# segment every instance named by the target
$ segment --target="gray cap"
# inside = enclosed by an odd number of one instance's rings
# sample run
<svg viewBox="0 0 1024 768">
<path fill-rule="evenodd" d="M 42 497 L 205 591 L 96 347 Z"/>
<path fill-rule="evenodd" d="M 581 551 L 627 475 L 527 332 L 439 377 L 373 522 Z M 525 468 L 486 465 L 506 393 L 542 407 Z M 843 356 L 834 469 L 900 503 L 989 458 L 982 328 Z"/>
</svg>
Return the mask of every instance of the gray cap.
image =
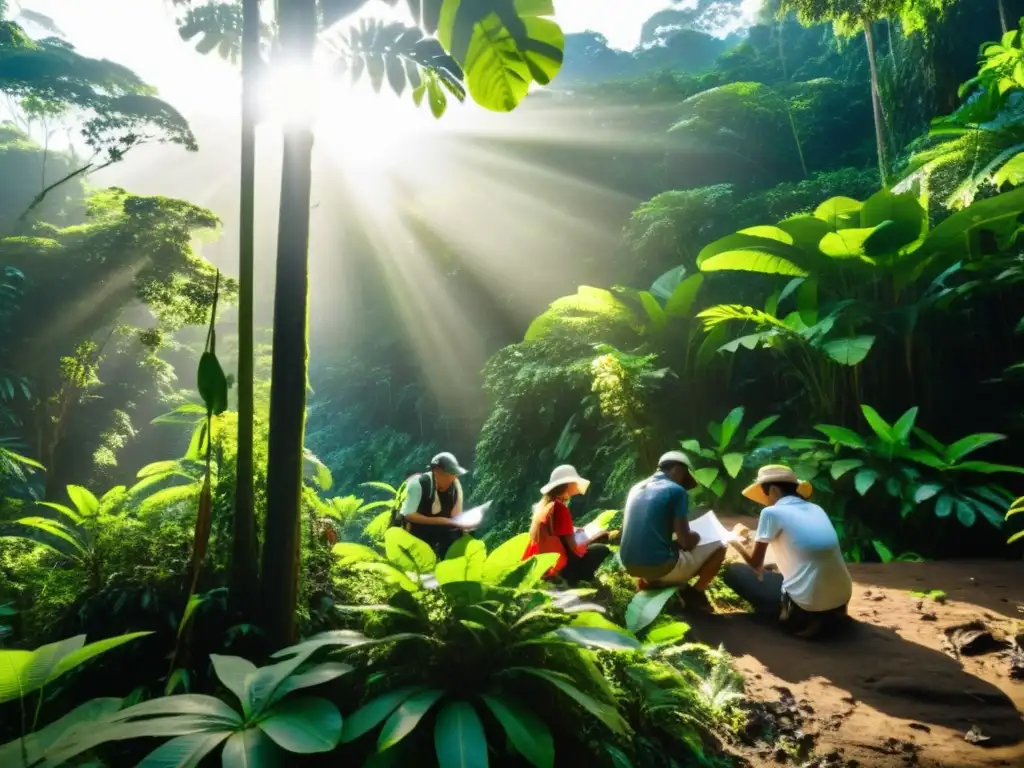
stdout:
<svg viewBox="0 0 1024 768">
<path fill-rule="evenodd" d="M 430 463 L 430 467 L 437 467 L 449 474 L 457 476 L 463 476 L 469 471 L 462 467 L 452 453 L 446 452 L 442 452 L 433 457 Z"/>
</svg>

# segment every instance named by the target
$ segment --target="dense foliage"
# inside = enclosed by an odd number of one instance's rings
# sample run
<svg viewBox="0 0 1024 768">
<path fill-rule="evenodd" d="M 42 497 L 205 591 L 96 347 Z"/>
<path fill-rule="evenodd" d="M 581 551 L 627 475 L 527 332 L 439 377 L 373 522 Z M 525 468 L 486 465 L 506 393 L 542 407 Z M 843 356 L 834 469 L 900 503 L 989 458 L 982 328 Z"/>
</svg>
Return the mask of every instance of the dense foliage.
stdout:
<svg viewBox="0 0 1024 768">
<path fill-rule="evenodd" d="M 752 707 L 726 654 L 689 641 L 689 627 L 671 615 L 673 590 L 639 592 L 610 557 L 593 583 L 572 591 L 544 581 L 552 554 L 523 560 L 530 507 L 553 465 L 570 462 L 594 483 L 573 510 L 577 521 L 616 518 L 626 492 L 669 449 L 682 449 L 694 463 L 694 504 L 733 514 L 754 511 L 740 493 L 761 464 L 786 462 L 815 487 L 851 561 L 1019 555 L 1024 420 L 1020 408 L 1024 124 L 1021 32 L 956 2 L 770 2 L 753 18 L 734 0 L 700 0 L 654 14 L 636 51 L 614 51 L 598 33 L 562 35 L 548 2 L 409 2 L 414 24 L 367 22 L 348 30 L 345 18 L 363 2 L 295 0 L 272 23 L 250 16 L 254 3 L 176 1 L 181 37 L 200 51 L 260 68 L 283 47 L 313 55 L 300 38 L 324 43 L 339 72 L 444 114 L 453 99 L 537 120 L 553 138 L 460 136 L 455 142 L 607 191 L 608 208 L 586 214 L 621 225 L 621 240 L 542 256 L 557 265 L 541 280 L 491 281 L 410 203 L 396 220 L 415 234 L 450 303 L 475 318 L 444 339 L 408 318 L 432 298 L 397 295 L 355 204 L 338 211 L 358 303 L 311 327 L 307 362 L 309 167 L 305 129 L 288 129 L 281 235 L 271 345 L 252 330 L 252 273 L 243 264 L 237 284 L 201 256 L 199 238 L 219 229 L 218 215 L 187 201 L 90 186 L 89 176 L 147 141 L 197 149 L 188 123 L 126 67 L 78 55 L 52 20 L 0 1 L 0 89 L 10 110 L 0 129 L 0 764 L 197 765 L 204 757 L 227 766 L 308 763 L 484 765 L 725 766 Z M 493 501 L 480 536 L 462 536 L 443 557 L 390 521 L 408 478 L 440 450 L 452 450 L 473 470 L 464 483 L 471 500 Z M 473 343 L 489 359 L 477 372 L 458 347 Z M 62 130 L 82 138 L 55 148 Z M 232 318 L 238 294 L 250 313 Z"/>
</svg>

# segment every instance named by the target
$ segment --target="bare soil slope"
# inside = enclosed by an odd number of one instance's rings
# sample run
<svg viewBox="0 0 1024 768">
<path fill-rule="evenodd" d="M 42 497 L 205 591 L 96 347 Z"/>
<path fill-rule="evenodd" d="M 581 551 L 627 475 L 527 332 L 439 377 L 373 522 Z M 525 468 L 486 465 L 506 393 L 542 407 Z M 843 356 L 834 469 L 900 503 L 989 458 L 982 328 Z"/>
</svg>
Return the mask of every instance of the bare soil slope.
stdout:
<svg viewBox="0 0 1024 768">
<path fill-rule="evenodd" d="M 816 765 L 863 766 L 867 768 L 913 765 L 957 768 L 972 766 L 1024 766 L 1024 681 L 1011 677 L 1014 653 L 999 641 L 1011 643 L 1024 632 L 1024 563 L 999 561 L 945 561 L 941 562 L 850 565 L 855 587 L 851 608 L 853 626 L 841 638 L 813 643 L 783 636 L 774 626 L 756 623 L 749 615 L 735 614 L 689 617 L 697 639 L 710 644 L 724 644 L 746 677 L 748 693 L 761 701 L 778 702 L 796 718 L 796 727 L 815 743 Z M 746 755 L 754 765 L 776 765 L 788 757 L 764 746 Z M 911 592 L 927 592 L 944 591 L 945 601 L 912 596 Z"/>
</svg>

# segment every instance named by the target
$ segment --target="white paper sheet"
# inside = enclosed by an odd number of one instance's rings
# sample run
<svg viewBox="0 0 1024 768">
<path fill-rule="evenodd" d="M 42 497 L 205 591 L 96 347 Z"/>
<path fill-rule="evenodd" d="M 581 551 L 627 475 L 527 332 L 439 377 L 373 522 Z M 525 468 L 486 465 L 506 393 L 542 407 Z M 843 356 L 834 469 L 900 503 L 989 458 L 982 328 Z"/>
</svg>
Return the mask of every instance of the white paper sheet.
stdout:
<svg viewBox="0 0 1024 768">
<path fill-rule="evenodd" d="M 472 530 L 476 528 L 481 524 L 483 516 L 489 509 L 491 502 L 489 501 L 483 504 L 465 511 L 452 519 L 457 526 L 465 530 Z"/>
<path fill-rule="evenodd" d="M 727 544 L 732 541 L 740 540 L 734 533 L 725 529 L 713 511 L 709 511 L 695 519 L 689 521 L 690 530 L 699 534 L 701 544 L 717 541 Z"/>
<path fill-rule="evenodd" d="M 574 536 L 575 541 L 578 546 L 582 547 L 607 534 L 608 530 L 600 525 L 599 521 L 595 521 L 582 528 L 576 529 Z"/>
</svg>

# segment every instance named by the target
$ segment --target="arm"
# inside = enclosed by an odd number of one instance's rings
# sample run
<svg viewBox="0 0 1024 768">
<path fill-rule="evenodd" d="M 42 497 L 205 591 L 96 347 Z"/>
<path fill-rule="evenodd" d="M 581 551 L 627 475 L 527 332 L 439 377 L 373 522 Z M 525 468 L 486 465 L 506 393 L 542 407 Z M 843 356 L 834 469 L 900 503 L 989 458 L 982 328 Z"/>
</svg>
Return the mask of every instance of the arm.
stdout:
<svg viewBox="0 0 1024 768">
<path fill-rule="evenodd" d="M 763 568 L 768 546 L 771 541 L 781 532 L 778 521 L 770 507 L 762 511 L 758 523 L 758 527 L 753 548 L 749 549 L 746 545 L 748 529 L 741 525 L 734 526 L 734 532 L 741 537 L 739 541 L 733 541 L 729 543 L 740 555 L 749 566 L 758 571 Z"/>
<path fill-rule="evenodd" d="M 699 534 L 691 531 L 688 522 L 688 493 L 680 486 L 677 492 L 670 501 L 674 506 L 673 515 L 673 528 L 677 546 L 684 551 L 691 551 L 697 546 L 700 540 Z"/>
<path fill-rule="evenodd" d="M 748 550 L 741 542 L 735 540 L 730 542 L 731 546 L 735 549 L 750 567 L 758 571 L 763 568 L 769 542 L 765 541 L 756 541 L 752 550 Z"/>
</svg>

